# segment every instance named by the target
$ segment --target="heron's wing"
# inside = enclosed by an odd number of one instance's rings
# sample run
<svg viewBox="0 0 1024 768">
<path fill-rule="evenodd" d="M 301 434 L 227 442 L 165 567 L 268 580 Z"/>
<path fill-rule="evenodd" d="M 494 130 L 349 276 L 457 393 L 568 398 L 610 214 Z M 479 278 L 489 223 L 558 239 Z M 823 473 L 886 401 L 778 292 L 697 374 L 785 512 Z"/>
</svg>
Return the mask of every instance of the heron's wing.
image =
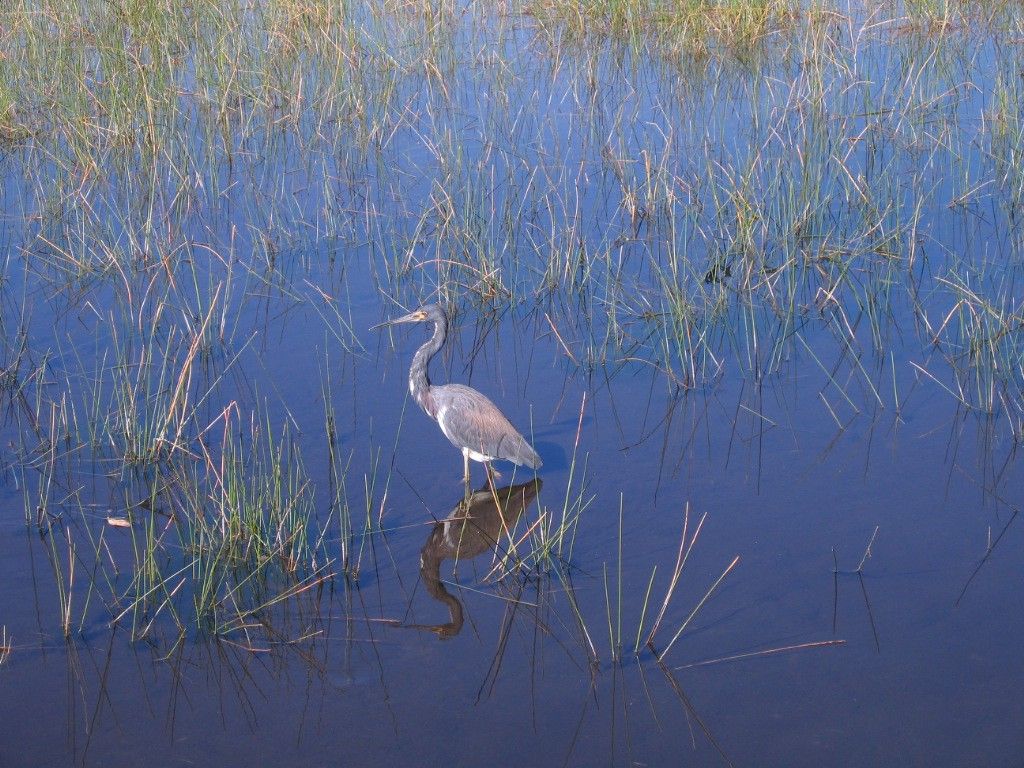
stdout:
<svg viewBox="0 0 1024 768">
<path fill-rule="evenodd" d="M 438 421 L 446 435 L 455 445 L 494 458 L 507 460 L 536 469 L 541 466 L 541 459 L 527 441 L 488 398 L 472 388 L 457 384 L 451 384 L 430 388 L 437 408 Z"/>
</svg>

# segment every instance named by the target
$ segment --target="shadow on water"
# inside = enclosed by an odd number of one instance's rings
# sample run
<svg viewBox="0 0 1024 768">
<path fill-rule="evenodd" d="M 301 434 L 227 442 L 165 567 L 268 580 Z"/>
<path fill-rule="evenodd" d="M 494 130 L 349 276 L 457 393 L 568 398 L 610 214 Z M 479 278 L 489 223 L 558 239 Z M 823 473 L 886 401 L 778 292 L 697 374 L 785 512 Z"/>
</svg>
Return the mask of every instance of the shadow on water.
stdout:
<svg viewBox="0 0 1024 768">
<path fill-rule="evenodd" d="M 570 465 L 570 459 L 564 447 L 560 444 L 550 441 L 538 440 L 534 440 L 534 447 L 543 460 L 545 470 L 549 472 L 562 471 L 567 469 Z"/>
</svg>

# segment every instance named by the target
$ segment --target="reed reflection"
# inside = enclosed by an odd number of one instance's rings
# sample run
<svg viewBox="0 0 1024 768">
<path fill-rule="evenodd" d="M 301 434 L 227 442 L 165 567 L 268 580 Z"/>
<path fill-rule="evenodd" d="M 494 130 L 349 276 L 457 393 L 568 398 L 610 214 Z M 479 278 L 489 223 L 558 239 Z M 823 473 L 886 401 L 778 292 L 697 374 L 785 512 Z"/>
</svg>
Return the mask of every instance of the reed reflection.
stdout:
<svg viewBox="0 0 1024 768">
<path fill-rule="evenodd" d="M 494 489 L 489 487 L 476 491 L 458 503 L 449 515 L 433 527 L 421 551 L 420 564 L 421 579 L 428 593 L 448 608 L 451 617 L 447 623 L 434 625 L 410 625 L 415 628 L 431 630 L 444 640 L 453 637 L 461 631 L 464 621 L 462 602 L 448 591 L 441 579 L 440 568 L 445 560 L 469 560 L 489 551 L 496 551 L 502 539 L 507 537 L 524 511 L 537 495 L 543 483 L 538 477 L 525 483 Z"/>
</svg>

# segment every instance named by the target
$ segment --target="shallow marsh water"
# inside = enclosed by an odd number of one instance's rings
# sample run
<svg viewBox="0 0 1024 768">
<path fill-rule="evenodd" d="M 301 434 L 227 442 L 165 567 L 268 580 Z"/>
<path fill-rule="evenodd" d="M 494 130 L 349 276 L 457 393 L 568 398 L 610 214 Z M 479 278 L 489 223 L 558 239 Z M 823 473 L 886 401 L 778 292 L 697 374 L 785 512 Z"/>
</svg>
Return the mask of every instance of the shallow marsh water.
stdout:
<svg viewBox="0 0 1024 768">
<path fill-rule="evenodd" d="M 642 25 L 590 4 L 582 22 L 552 6 L 404 5 L 183 4 L 180 17 L 158 3 L 138 14 L 26 1 L 1 16 L 14 54 L 0 59 L 0 79 L 14 106 L 3 115 L 4 395 L 0 592 L 0 763 L 14 765 L 437 765 L 713 765 L 1013 764 L 1022 751 L 1019 443 L 1024 422 L 1020 223 L 1024 168 L 1018 8 L 997 6 L 976 17 L 960 6 L 821 6 L 768 16 L 751 39 L 703 30 L 707 50 L 674 26 Z M 407 397 L 406 369 L 424 329 L 365 330 L 403 308 L 438 300 L 453 314 L 451 339 L 432 367 L 433 380 L 467 382 L 492 397 L 542 454 L 541 488 L 491 554 L 439 564 L 440 586 L 422 581 L 423 548 L 462 499 L 460 455 Z M 644 644 L 668 588 L 685 524 L 690 554 L 651 648 Z M 502 465 L 502 483 L 529 483 L 532 476 Z M 455 633 L 449 601 L 458 598 L 464 621 Z"/>
</svg>

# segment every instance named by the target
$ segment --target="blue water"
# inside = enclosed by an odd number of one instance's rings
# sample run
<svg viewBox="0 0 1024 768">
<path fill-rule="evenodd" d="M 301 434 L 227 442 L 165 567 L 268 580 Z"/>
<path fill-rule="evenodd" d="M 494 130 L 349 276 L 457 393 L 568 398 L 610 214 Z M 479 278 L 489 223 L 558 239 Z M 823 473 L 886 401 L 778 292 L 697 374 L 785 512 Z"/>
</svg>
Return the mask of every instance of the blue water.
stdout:
<svg viewBox="0 0 1024 768">
<path fill-rule="evenodd" d="M 832 63 L 811 56 L 810 32 L 770 40 L 750 58 L 694 58 L 595 38 L 553 46 L 530 20 L 479 19 L 477 9 L 436 32 L 449 37 L 424 75 L 422 41 L 399 19 L 364 26 L 401 65 L 395 74 L 367 51 L 357 76 L 369 97 L 362 114 L 342 100 L 281 123 L 252 103 L 232 119 L 230 140 L 206 126 L 197 74 L 186 74 L 178 124 L 194 126 L 162 158 L 112 151 L 100 175 L 81 174 L 45 132 L 8 149 L 2 160 L 5 360 L 19 362 L 4 402 L 0 620 L 13 648 L 0 670 L 0 762 L 6 765 L 335 765 L 339 764 L 704 765 L 1012 764 L 1021 753 L 1019 584 L 1021 387 L 1019 203 L 1017 43 L 996 29 L 957 30 L 947 37 L 834 22 Z M 135 534 L 166 532 L 160 567 L 175 575 L 189 557 L 168 516 L 137 511 L 157 475 L 150 464 L 127 460 L 119 424 L 124 381 L 149 382 L 150 405 L 167 397 L 208 314 L 208 329 L 186 387 L 196 412 L 181 436 L 204 494 L 212 488 L 201 451 L 217 453 L 225 428 L 249 446 L 254 422 L 301 455 L 320 560 L 308 588 L 227 631 L 188 621 L 196 587 L 186 578 L 147 631 L 121 615 L 134 570 L 132 535 L 106 518 L 133 515 Z M 465 625 L 450 640 L 410 626 L 445 623 L 449 613 L 420 583 L 420 548 L 461 499 L 461 456 L 407 397 L 406 369 L 425 329 L 367 330 L 403 308 L 435 300 L 452 312 L 452 338 L 431 367 L 434 382 L 466 382 L 491 396 L 541 453 L 543 488 L 517 528 L 582 509 L 558 567 L 493 578 L 488 554 L 440 572 L 465 611 Z M 736 555 L 738 562 L 659 665 L 650 650 L 632 654 L 642 612 L 647 633 L 667 588 L 688 506 L 690 531 L 707 515 L 655 642 L 662 650 Z M 327 413 L 332 410 L 355 536 L 344 537 L 328 448 Z M 68 539 L 76 546 L 71 638 L 62 636 L 58 583 L 68 581 Z M 285 594 L 296 582 L 276 571 L 245 600 Z M 35 511 L 43 497 L 52 516 L 40 534 Z M 184 501 L 172 491 L 158 500 L 170 514 Z M 529 479 L 504 464 L 503 482 Z M 171 610 L 187 618 L 180 637 Z"/>
</svg>

